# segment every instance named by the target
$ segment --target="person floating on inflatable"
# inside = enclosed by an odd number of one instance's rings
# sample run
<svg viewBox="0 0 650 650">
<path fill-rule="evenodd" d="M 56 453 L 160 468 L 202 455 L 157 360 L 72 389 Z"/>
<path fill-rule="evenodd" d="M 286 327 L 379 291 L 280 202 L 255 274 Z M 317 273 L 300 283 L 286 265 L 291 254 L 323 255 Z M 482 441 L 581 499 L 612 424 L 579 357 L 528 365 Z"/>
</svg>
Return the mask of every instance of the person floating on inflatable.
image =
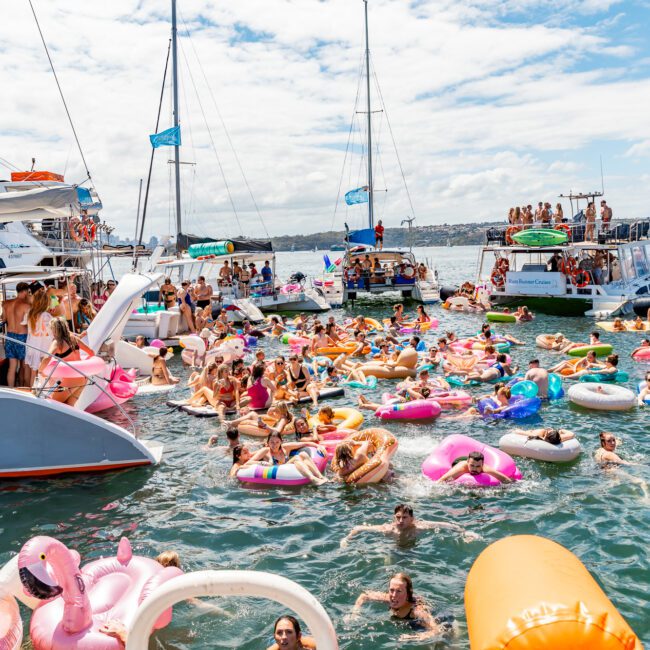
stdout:
<svg viewBox="0 0 650 650">
<path fill-rule="evenodd" d="M 471 451 L 466 459 L 461 458 L 454 462 L 449 470 L 439 478 L 436 482 L 449 482 L 465 474 L 476 476 L 482 473 L 490 475 L 505 484 L 514 482 L 504 474 L 484 463 L 484 457 L 483 453 L 476 451 Z"/>
</svg>

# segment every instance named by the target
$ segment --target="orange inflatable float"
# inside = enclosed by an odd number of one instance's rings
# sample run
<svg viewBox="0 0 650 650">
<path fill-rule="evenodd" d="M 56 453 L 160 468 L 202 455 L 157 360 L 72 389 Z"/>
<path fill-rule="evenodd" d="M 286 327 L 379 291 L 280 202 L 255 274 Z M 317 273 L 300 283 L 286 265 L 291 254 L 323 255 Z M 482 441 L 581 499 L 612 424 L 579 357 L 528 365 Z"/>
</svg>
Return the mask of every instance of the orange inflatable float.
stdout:
<svg viewBox="0 0 650 650">
<path fill-rule="evenodd" d="M 380 428 L 370 428 L 362 431 L 353 433 L 346 438 L 346 442 L 360 443 L 369 442 L 369 460 L 345 478 L 345 482 L 358 484 L 371 483 L 376 483 L 382 480 L 390 468 L 390 459 L 397 449 L 398 442 L 395 436 L 387 430 Z M 332 463 L 333 468 L 336 472 L 336 461 L 335 458 Z"/>
<path fill-rule="evenodd" d="M 471 650 L 537 650 L 543 648 L 558 650 L 643 650 L 642 643 L 578 558 L 564 547 L 550 540 L 538 536 L 521 535 L 504 538 L 492 544 L 479 555 L 468 574 L 465 590 L 465 605 Z"/>
</svg>

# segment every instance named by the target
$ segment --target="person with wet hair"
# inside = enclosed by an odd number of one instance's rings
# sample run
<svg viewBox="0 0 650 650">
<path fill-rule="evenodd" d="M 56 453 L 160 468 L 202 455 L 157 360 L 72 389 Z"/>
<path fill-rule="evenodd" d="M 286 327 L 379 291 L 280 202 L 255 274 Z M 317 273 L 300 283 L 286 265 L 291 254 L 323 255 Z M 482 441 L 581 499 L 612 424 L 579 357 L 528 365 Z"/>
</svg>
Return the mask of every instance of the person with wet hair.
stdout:
<svg viewBox="0 0 650 650">
<path fill-rule="evenodd" d="M 313 638 L 302 635 L 301 627 L 298 621 L 294 616 L 288 615 L 283 615 L 275 621 L 273 632 L 275 643 L 266 650 L 316 650 L 317 646 Z"/>
</svg>

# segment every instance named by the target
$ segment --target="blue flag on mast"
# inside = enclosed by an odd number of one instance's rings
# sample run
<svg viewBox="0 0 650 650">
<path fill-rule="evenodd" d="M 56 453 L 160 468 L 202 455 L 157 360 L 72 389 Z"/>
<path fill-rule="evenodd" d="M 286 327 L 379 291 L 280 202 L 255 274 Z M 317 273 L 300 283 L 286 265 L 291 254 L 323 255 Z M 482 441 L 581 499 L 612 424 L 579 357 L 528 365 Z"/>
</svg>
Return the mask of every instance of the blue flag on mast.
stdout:
<svg viewBox="0 0 650 650">
<path fill-rule="evenodd" d="M 180 125 L 149 136 L 153 148 L 157 148 L 161 146 L 181 146 L 181 136 Z"/>
<path fill-rule="evenodd" d="M 368 186 L 364 186 L 350 191 L 345 194 L 345 200 L 347 205 L 351 205 L 364 203 L 368 203 Z"/>
</svg>

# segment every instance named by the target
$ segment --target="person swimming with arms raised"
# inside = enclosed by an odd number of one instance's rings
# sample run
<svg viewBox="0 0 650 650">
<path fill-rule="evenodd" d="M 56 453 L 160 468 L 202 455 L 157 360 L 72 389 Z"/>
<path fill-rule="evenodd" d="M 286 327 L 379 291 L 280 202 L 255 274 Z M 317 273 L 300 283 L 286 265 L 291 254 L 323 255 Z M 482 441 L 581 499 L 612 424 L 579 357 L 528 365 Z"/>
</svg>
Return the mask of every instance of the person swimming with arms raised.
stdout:
<svg viewBox="0 0 650 650">
<path fill-rule="evenodd" d="M 346 549 L 352 537 L 364 532 L 374 532 L 395 537 L 399 542 L 414 539 L 421 532 L 432 530 L 437 532 L 441 529 L 447 529 L 461 533 L 462 538 L 467 542 L 482 539 L 479 535 L 471 531 L 467 531 L 457 524 L 437 521 L 429 521 L 416 519 L 412 507 L 407 504 L 398 504 L 394 509 L 393 522 L 377 525 L 364 524 L 353 527 L 349 534 L 341 542 L 341 547 Z"/>
<path fill-rule="evenodd" d="M 390 578 L 387 592 L 367 590 L 358 597 L 350 614 L 347 618 L 348 621 L 354 620 L 360 613 L 363 605 L 369 602 L 378 602 L 388 604 L 392 619 L 406 622 L 418 631 L 413 633 L 403 634 L 399 637 L 399 642 L 410 641 L 422 641 L 439 636 L 450 636 L 454 631 L 454 622 L 447 617 L 438 616 L 434 617 L 428 605 L 419 597 L 415 596 L 411 577 L 404 573 L 397 573 Z"/>
</svg>

